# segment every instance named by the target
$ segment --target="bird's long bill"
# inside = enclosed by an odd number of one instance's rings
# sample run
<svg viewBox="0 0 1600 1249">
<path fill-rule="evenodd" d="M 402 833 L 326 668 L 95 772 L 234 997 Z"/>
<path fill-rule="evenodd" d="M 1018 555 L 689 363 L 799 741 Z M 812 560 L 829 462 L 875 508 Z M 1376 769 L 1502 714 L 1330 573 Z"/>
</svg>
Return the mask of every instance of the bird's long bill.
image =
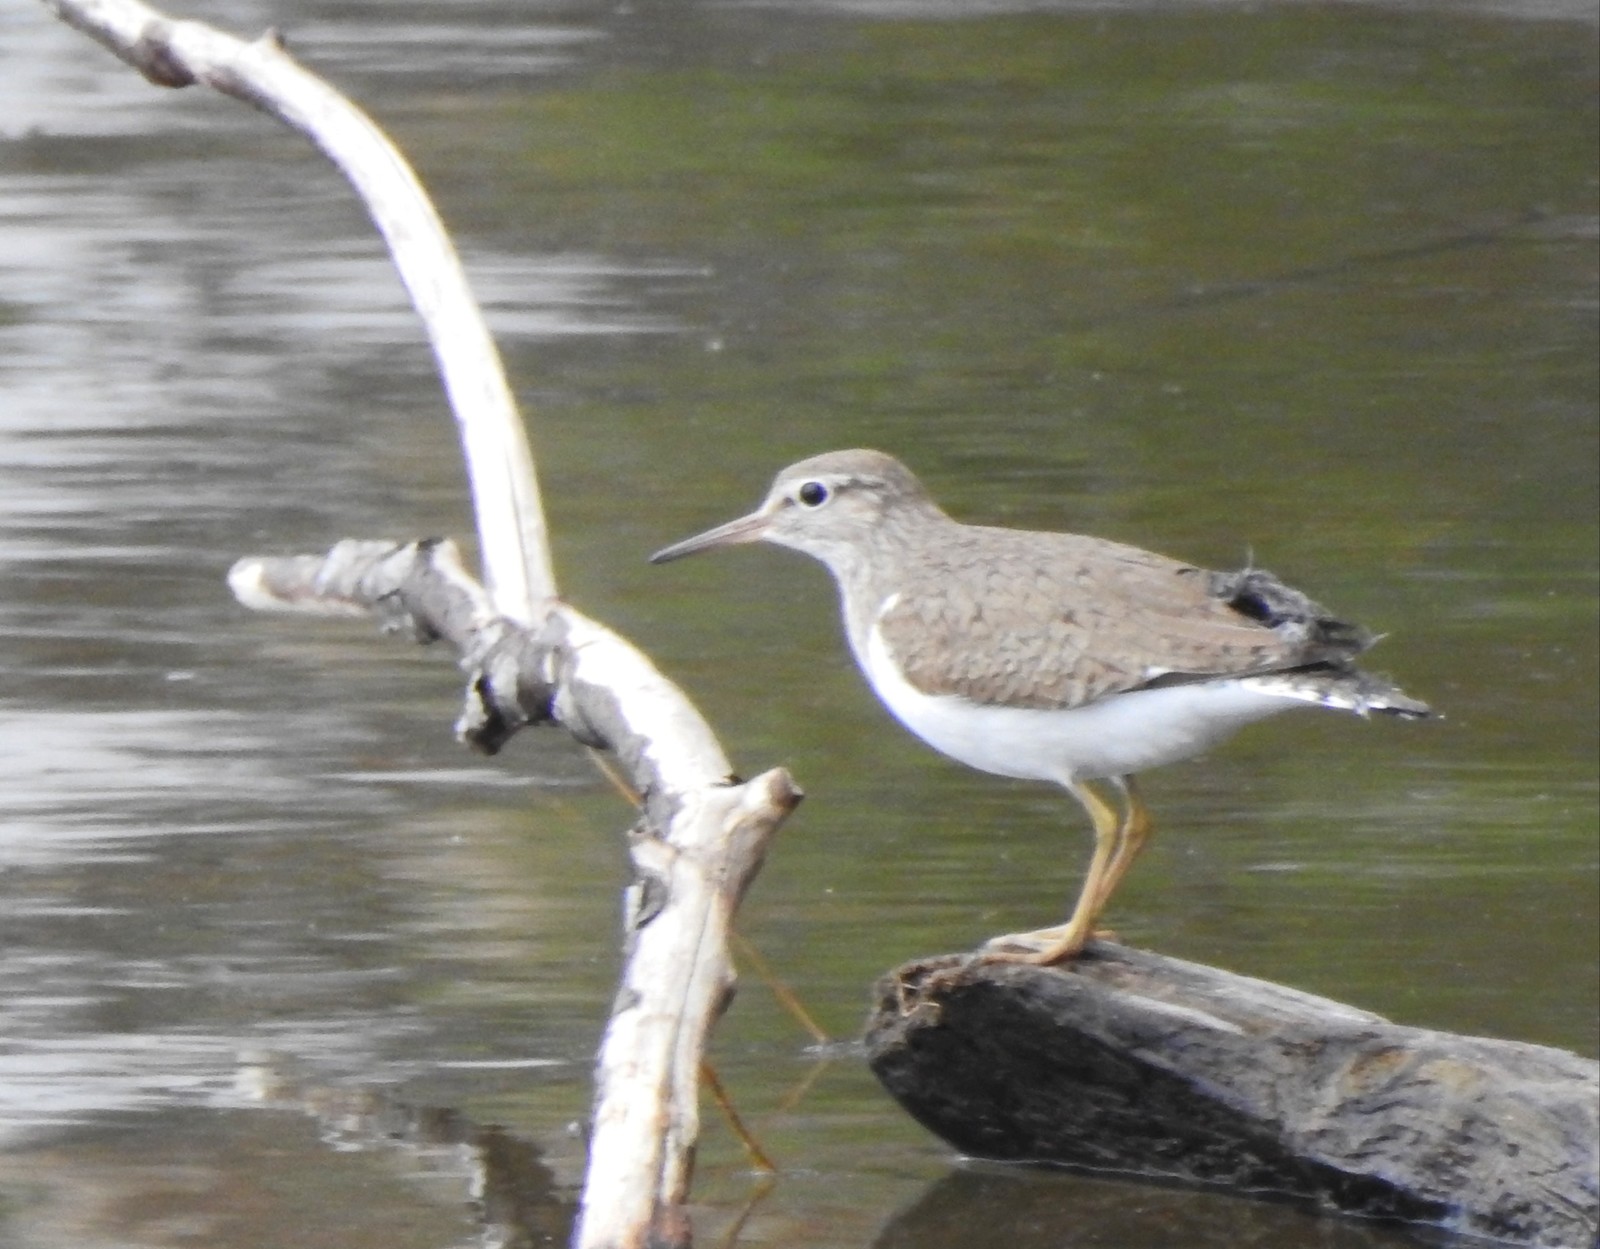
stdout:
<svg viewBox="0 0 1600 1249">
<path fill-rule="evenodd" d="M 706 550 L 723 546 L 758 541 L 763 537 L 769 524 L 768 517 L 759 511 L 726 523 L 657 551 L 648 558 L 651 564 L 663 563 Z"/>
</svg>

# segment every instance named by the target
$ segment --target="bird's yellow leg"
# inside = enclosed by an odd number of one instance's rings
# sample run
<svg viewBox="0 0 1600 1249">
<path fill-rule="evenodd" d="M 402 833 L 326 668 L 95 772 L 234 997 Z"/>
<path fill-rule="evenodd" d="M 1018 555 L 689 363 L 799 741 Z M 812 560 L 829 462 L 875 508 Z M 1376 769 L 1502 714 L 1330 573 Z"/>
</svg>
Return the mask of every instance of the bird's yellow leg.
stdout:
<svg viewBox="0 0 1600 1249">
<path fill-rule="evenodd" d="M 1066 787 L 1089 814 L 1094 826 L 1095 849 L 1072 915 L 1065 925 L 1035 932 L 996 938 L 987 943 L 983 958 L 990 961 L 1009 961 L 1048 965 L 1075 957 L 1090 938 L 1102 891 L 1102 882 L 1109 868 L 1117 860 L 1122 831 L 1128 823 L 1105 799 L 1085 782 L 1069 782 Z M 1017 950 L 1004 948 L 1013 945 L 1044 948 Z"/>
<path fill-rule="evenodd" d="M 1113 777 L 1113 783 L 1123 796 L 1125 813 L 1123 818 L 1115 853 L 1100 883 L 1099 892 L 1094 905 L 1092 922 L 1097 920 L 1108 904 L 1112 895 L 1146 846 L 1152 830 L 1150 815 L 1132 776 Z"/>
</svg>

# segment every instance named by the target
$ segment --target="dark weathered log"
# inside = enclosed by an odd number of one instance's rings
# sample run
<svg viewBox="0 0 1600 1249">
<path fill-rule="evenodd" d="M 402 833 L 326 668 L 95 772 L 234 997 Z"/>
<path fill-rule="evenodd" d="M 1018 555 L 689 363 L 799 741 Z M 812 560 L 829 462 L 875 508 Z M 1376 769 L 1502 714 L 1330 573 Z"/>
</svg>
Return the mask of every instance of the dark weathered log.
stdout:
<svg viewBox="0 0 1600 1249">
<path fill-rule="evenodd" d="M 1405 1027 L 1337 1002 L 1205 966 L 1096 941 L 1080 960 L 1062 970 L 946 957 L 909 963 L 880 981 L 867 1033 L 868 1058 L 877 1077 L 914 1117 L 962 1153 L 978 1158 L 1039 1162 L 1302 1199 L 1340 1213 L 1426 1223 L 1518 1244 L 1593 1249 L 1600 1218 L 1600 1066 L 1548 1047 Z"/>
</svg>

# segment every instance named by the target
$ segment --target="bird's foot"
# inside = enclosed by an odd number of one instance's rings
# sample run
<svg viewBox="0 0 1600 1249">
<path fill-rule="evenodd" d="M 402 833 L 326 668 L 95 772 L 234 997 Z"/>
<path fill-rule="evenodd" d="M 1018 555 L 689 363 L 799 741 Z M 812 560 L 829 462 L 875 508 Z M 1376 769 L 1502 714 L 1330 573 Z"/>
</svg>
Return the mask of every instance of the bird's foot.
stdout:
<svg viewBox="0 0 1600 1249">
<path fill-rule="evenodd" d="M 1000 935 L 987 940 L 982 947 L 985 952 L 1006 953 L 1023 953 L 1043 950 L 1059 943 L 1067 934 L 1068 925 L 1061 925 L 1027 932 Z"/>
<path fill-rule="evenodd" d="M 1034 931 L 997 936 L 985 942 L 976 957 L 981 962 L 1001 962 L 1040 965 L 1052 965 L 1070 961 L 1079 956 L 1090 940 L 1116 940 L 1116 934 L 1110 930 L 1098 929 L 1079 935 L 1073 933 L 1071 924 L 1067 924 Z"/>
</svg>

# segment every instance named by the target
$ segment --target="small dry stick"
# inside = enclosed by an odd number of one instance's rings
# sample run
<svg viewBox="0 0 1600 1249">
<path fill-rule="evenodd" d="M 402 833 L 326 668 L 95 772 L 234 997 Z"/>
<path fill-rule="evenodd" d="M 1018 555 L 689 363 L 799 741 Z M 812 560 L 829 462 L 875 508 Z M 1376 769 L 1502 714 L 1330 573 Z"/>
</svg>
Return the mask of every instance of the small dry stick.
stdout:
<svg viewBox="0 0 1600 1249">
<path fill-rule="evenodd" d="M 743 1146 L 757 1170 L 776 1174 L 777 1168 L 745 1125 L 715 1070 L 710 1063 L 702 1060 L 700 1070 L 702 1081 Z"/>
<path fill-rule="evenodd" d="M 783 981 L 750 941 L 737 931 L 730 933 L 730 942 L 738 956 L 744 960 L 769 989 L 777 1000 L 818 1045 L 827 1044 L 831 1039 L 828 1033 L 818 1024 L 792 989 Z"/>
</svg>

